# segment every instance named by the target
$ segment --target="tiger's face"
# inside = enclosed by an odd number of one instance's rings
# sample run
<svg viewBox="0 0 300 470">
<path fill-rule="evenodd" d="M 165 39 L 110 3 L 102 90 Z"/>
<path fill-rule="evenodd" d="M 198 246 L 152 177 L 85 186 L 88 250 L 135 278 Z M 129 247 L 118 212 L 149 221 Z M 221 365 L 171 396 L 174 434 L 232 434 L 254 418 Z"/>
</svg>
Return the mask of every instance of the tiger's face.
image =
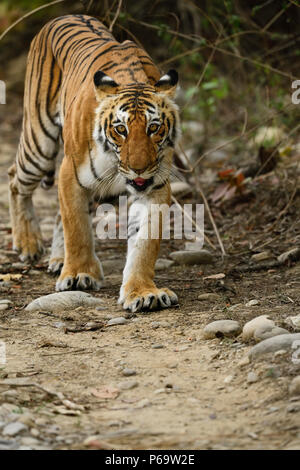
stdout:
<svg viewBox="0 0 300 470">
<path fill-rule="evenodd" d="M 109 153 L 117 169 L 119 176 L 123 177 L 128 188 L 132 192 L 149 192 L 153 189 L 164 186 L 169 177 L 169 170 L 171 165 L 172 151 L 180 134 L 178 110 L 177 106 L 172 99 L 175 93 L 178 77 L 177 72 L 171 70 L 165 75 L 153 86 L 146 84 L 136 84 L 120 86 L 109 77 L 101 72 L 97 72 L 94 77 L 96 95 L 100 104 L 97 110 L 94 134 L 94 139 L 101 144 L 105 152 Z"/>
</svg>

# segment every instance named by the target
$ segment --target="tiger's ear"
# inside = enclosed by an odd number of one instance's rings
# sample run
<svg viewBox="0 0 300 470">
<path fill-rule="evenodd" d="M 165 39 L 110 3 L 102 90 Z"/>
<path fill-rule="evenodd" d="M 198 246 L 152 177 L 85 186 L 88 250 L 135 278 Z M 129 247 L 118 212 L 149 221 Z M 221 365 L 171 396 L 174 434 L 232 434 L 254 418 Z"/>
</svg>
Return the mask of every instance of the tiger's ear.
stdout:
<svg viewBox="0 0 300 470">
<path fill-rule="evenodd" d="M 162 92 L 172 97 L 174 96 L 176 91 L 178 80 L 178 74 L 176 70 L 172 69 L 171 69 L 159 79 L 159 80 L 154 86 L 157 92 Z"/>
<path fill-rule="evenodd" d="M 105 95 L 112 95 L 117 93 L 119 85 L 110 77 L 101 71 L 97 71 L 94 75 L 94 82 L 96 97 L 99 100 L 103 99 Z"/>
</svg>

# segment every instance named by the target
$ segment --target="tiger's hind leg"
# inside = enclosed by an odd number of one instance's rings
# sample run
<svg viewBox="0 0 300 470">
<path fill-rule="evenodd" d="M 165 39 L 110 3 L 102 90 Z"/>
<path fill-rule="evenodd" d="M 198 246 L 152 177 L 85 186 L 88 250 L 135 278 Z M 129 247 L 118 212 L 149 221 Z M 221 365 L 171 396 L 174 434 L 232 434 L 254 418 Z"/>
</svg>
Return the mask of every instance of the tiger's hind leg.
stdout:
<svg viewBox="0 0 300 470">
<path fill-rule="evenodd" d="M 61 272 L 64 262 L 64 239 L 63 226 L 61 218 L 60 210 L 57 215 L 53 232 L 53 237 L 50 258 L 48 268 L 48 272 L 55 274 L 59 274 Z"/>
<path fill-rule="evenodd" d="M 15 164 L 11 166 L 8 172 L 10 180 L 9 187 L 10 212 L 12 227 L 13 247 L 19 254 L 20 260 L 24 262 L 31 262 L 37 260 L 43 253 L 43 243 L 38 221 L 35 214 L 32 199 L 33 192 L 41 181 L 45 183 L 46 180 L 48 186 L 53 177 L 55 169 L 55 158 L 57 151 L 57 143 L 52 142 L 52 146 L 47 147 L 52 151 L 52 155 L 46 159 L 39 159 L 28 150 L 24 141 L 24 137 L 22 133 L 19 147 Z"/>
<path fill-rule="evenodd" d="M 10 212 L 12 227 L 13 249 L 19 252 L 19 254 L 21 261 L 33 261 L 39 257 L 43 252 L 43 247 L 42 238 L 38 222 L 35 215 L 33 207 L 31 194 L 21 192 L 20 186 L 18 183 L 16 164 L 9 168 L 9 173 L 10 182 L 9 186 Z"/>
</svg>

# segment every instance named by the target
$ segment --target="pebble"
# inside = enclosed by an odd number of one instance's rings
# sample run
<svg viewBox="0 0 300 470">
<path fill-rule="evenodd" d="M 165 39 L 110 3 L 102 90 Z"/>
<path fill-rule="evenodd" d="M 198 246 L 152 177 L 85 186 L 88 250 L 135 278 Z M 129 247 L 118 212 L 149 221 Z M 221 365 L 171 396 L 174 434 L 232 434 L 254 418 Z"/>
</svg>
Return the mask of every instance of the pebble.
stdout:
<svg viewBox="0 0 300 470">
<path fill-rule="evenodd" d="M 213 301 L 218 300 L 222 297 L 218 294 L 216 293 L 212 293 L 208 292 L 210 293 L 205 293 L 201 294 L 198 296 L 198 300 L 203 301 L 207 300 L 209 301 Z"/>
<path fill-rule="evenodd" d="M 9 305 L 4 303 L 0 303 L 0 311 L 3 311 L 9 308 Z"/>
<path fill-rule="evenodd" d="M 259 328 L 263 328 L 262 327 L 266 329 L 275 327 L 275 323 L 271 320 L 269 319 L 267 315 L 262 315 L 257 317 L 256 317 L 250 321 L 245 324 L 243 328 L 242 337 L 243 341 L 247 342 L 254 338 L 255 331 Z"/>
<path fill-rule="evenodd" d="M 247 382 L 250 383 L 254 383 L 258 381 L 258 375 L 254 372 L 249 372 L 247 378 Z"/>
<path fill-rule="evenodd" d="M 119 382 L 121 383 L 117 384 L 117 388 L 121 390 L 130 390 L 138 386 L 138 382 L 133 380 L 127 380 L 129 381 Z"/>
<path fill-rule="evenodd" d="M 292 326 L 296 329 L 300 329 L 300 315 L 296 315 L 298 316 L 294 316 L 288 317 L 285 321 L 286 323 L 291 325 Z"/>
<path fill-rule="evenodd" d="M 258 253 L 251 256 L 251 259 L 256 262 L 258 262 L 266 260 L 271 258 L 272 256 L 271 252 L 269 251 L 264 251 L 259 253 Z"/>
<path fill-rule="evenodd" d="M 184 193 L 190 193 L 191 191 L 191 186 L 187 183 L 183 181 L 174 181 L 176 182 L 171 182 L 171 186 L 172 194 L 175 195 L 181 194 Z"/>
<path fill-rule="evenodd" d="M 79 307 L 96 307 L 103 302 L 98 298 L 94 297 L 90 294 L 82 291 L 65 291 L 42 296 L 32 301 L 24 310 L 32 312 L 41 310 L 53 312 L 62 311 L 73 309 Z"/>
<path fill-rule="evenodd" d="M 123 317 L 115 317 L 117 318 L 113 318 L 108 321 L 107 326 L 111 326 L 118 325 L 126 324 L 127 322 L 125 318 Z"/>
<path fill-rule="evenodd" d="M 213 263 L 213 257 L 211 253 L 209 251 L 205 250 L 190 251 L 192 250 L 184 251 L 183 249 L 182 251 L 178 251 L 170 253 L 170 258 L 171 258 L 176 262 L 181 265 L 194 265 L 209 264 Z"/>
<path fill-rule="evenodd" d="M 278 256 L 278 261 L 283 263 L 290 259 L 292 260 L 293 258 L 298 256 L 300 251 L 300 249 L 298 248 L 294 248 L 292 249 L 287 251 Z"/>
<path fill-rule="evenodd" d="M 295 377 L 294 377 L 289 387 L 289 391 L 290 395 L 300 395 L 300 375 L 299 375 Z"/>
<path fill-rule="evenodd" d="M 254 299 L 252 300 L 251 300 L 245 304 L 246 307 L 250 307 L 252 306 L 259 305 L 259 300 L 255 299 Z"/>
<path fill-rule="evenodd" d="M 162 259 L 158 258 L 155 264 L 155 270 L 157 271 L 161 270 L 165 270 L 169 268 L 173 265 L 174 265 L 174 260 Z"/>
<path fill-rule="evenodd" d="M 203 331 L 204 337 L 206 339 L 213 339 L 213 338 L 226 336 L 227 337 L 232 337 L 236 336 L 241 332 L 241 328 L 238 322 L 233 320 L 220 320 L 207 324 Z"/>
<path fill-rule="evenodd" d="M 155 344 L 151 346 L 153 350 L 154 349 L 160 349 L 164 348 L 164 345 L 160 344 Z"/>
<path fill-rule="evenodd" d="M 229 375 L 226 377 L 225 378 L 223 382 L 226 384 L 231 383 L 234 378 L 234 375 Z"/>
<path fill-rule="evenodd" d="M 254 334 L 254 338 L 257 342 L 276 336 L 284 334 L 289 334 L 289 331 L 283 328 L 281 328 L 276 326 L 272 328 L 268 327 L 260 327 L 255 330 Z"/>
<path fill-rule="evenodd" d="M 18 422 L 14 422 L 7 424 L 2 431 L 2 434 L 5 436 L 14 436 L 28 429 L 28 428 L 25 424 Z"/>
<path fill-rule="evenodd" d="M 124 368 L 122 371 L 122 375 L 129 377 L 130 376 L 136 375 L 136 371 L 134 369 Z"/>
<path fill-rule="evenodd" d="M 266 339 L 256 345 L 252 347 L 248 354 L 250 361 L 257 358 L 263 356 L 268 353 L 273 353 L 279 350 L 288 350 L 292 348 L 294 341 L 300 341 L 300 333 L 296 333 L 292 334 L 285 334 Z"/>
</svg>

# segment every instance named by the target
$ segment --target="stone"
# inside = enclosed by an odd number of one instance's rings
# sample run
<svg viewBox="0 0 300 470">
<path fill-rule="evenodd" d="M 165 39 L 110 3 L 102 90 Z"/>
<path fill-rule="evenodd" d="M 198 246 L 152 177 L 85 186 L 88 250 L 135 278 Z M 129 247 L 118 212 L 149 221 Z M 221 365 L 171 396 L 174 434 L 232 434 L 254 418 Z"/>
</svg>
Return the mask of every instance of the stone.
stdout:
<svg viewBox="0 0 300 470">
<path fill-rule="evenodd" d="M 96 307 L 103 302 L 98 298 L 94 297 L 90 294 L 82 291 L 68 291 L 64 292 L 60 292 L 47 295 L 38 298 L 32 301 L 24 310 L 32 312 L 41 310 L 53 312 L 62 311 L 73 309 L 79 307 Z"/>
<path fill-rule="evenodd" d="M 198 300 L 203 301 L 207 300 L 210 301 L 215 301 L 220 300 L 221 296 L 219 294 L 215 293 L 212 293 L 208 292 L 210 293 L 205 293 L 201 294 L 198 296 Z"/>
<path fill-rule="evenodd" d="M 107 322 L 107 326 L 112 326 L 126 324 L 127 322 L 127 320 L 123 317 L 116 317 L 111 319 Z"/>
<path fill-rule="evenodd" d="M 136 375 L 136 371 L 134 369 L 124 368 L 122 371 L 122 375 L 130 377 L 128 376 L 131 376 Z"/>
<path fill-rule="evenodd" d="M 238 335 L 241 331 L 240 325 L 237 321 L 231 320 L 220 320 L 207 324 L 203 331 L 204 339 L 213 339 L 213 338 L 226 336 L 227 337 L 233 337 Z"/>
<path fill-rule="evenodd" d="M 254 334 L 257 329 L 261 327 L 267 328 L 271 328 L 275 327 L 275 323 L 271 320 L 269 319 L 267 315 L 262 315 L 257 317 L 256 317 L 250 321 L 245 324 L 243 328 L 242 337 L 243 341 L 247 342 L 254 338 Z"/>
<path fill-rule="evenodd" d="M 247 378 L 247 382 L 250 383 L 254 383 L 258 381 L 258 377 L 256 373 L 254 372 L 249 372 Z"/>
<path fill-rule="evenodd" d="M 291 316 L 287 318 L 285 322 L 288 324 L 290 324 L 294 329 L 298 330 L 299 329 L 300 331 L 300 315 L 296 315 L 298 316 Z"/>
<path fill-rule="evenodd" d="M 5 436 L 14 436 L 28 429 L 28 428 L 25 424 L 18 422 L 14 422 L 7 424 L 2 431 L 2 434 Z"/>
<path fill-rule="evenodd" d="M 176 182 L 171 182 L 171 189 L 172 193 L 174 196 L 180 194 L 186 193 L 187 194 L 192 192 L 191 187 L 192 186 L 187 183 L 182 181 L 174 181 Z"/>
<path fill-rule="evenodd" d="M 284 334 L 289 334 L 289 331 L 283 328 L 277 327 L 278 326 L 272 327 L 274 328 L 268 326 L 266 327 L 263 326 L 258 328 L 254 331 L 254 338 L 257 342 L 276 336 Z"/>
<path fill-rule="evenodd" d="M 295 377 L 294 377 L 289 387 L 289 391 L 290 395 L 300 395 L 300 375 L 299 375 Z"/>
<path fill-rule="evenodd" d="M 252 255 L 251 258 L 253 261 L 258 262 L 266 260 L 272 258 L 272 253 L 269 251 L 268 250 Z"/>
<path fill-rule="evenodd" d="M 300 248 L 294 248 L 292 249 L 287 251 L 278 256 L 278 261 L 283 263 L 289 260 L 297 259 L 299 257 L 300 249 Z"/>
<path fill-rule="evenodd" d="M 9 305 L 4 303 L 0 303 L 0 311 L 3 311 L 9 308 Z"/>
<path fill-rule="evenodd" d="M 192 265 L 211 264 L 213 261 L 213 257 L 209 251 L 205 250 L 198 250 L 193 251 L 191 250 L 187 251 L 181 250 L 183 251 L 178 251 L 170 253 L 170 258 L 171 258 L 177 263 L 181 265 Z"/>
<path fill-rule="evenodd" d="M 256 345 L 252 347 L 248 354 L 250 360 L 256 359 L 268 353 L 274 353 L 279 350 L 289 350 L 292 348 L 295 341 L 300 342 L 300 333 L 296 333 L 292 334 L 285 334 L 266 339 Z"/>
<path fill-rule="evenodd" d="M 259 305 L 259 300 L 255 299 L 253 299 L 251 300 L 244 305 L 247 307 L 249 307 Z"/>
<path fill-rule="evenodd" d="M 117 388 L 120 390 L 130 390 L 138 386 L 138 382 L 134 380 L 127 380 L 129 381 L 119 382 L 121 383 L 117 384 Z"/>
<path fill-rule="evenodd" d="M 158 258 L 155 264 L 155 270 L 157 271 L 161 270 L 165 270 L 169 268 L 173 265 L 174 265 L 174 261 L 172 260 L 166 259 L 162 259 Z"/>
</svg>

